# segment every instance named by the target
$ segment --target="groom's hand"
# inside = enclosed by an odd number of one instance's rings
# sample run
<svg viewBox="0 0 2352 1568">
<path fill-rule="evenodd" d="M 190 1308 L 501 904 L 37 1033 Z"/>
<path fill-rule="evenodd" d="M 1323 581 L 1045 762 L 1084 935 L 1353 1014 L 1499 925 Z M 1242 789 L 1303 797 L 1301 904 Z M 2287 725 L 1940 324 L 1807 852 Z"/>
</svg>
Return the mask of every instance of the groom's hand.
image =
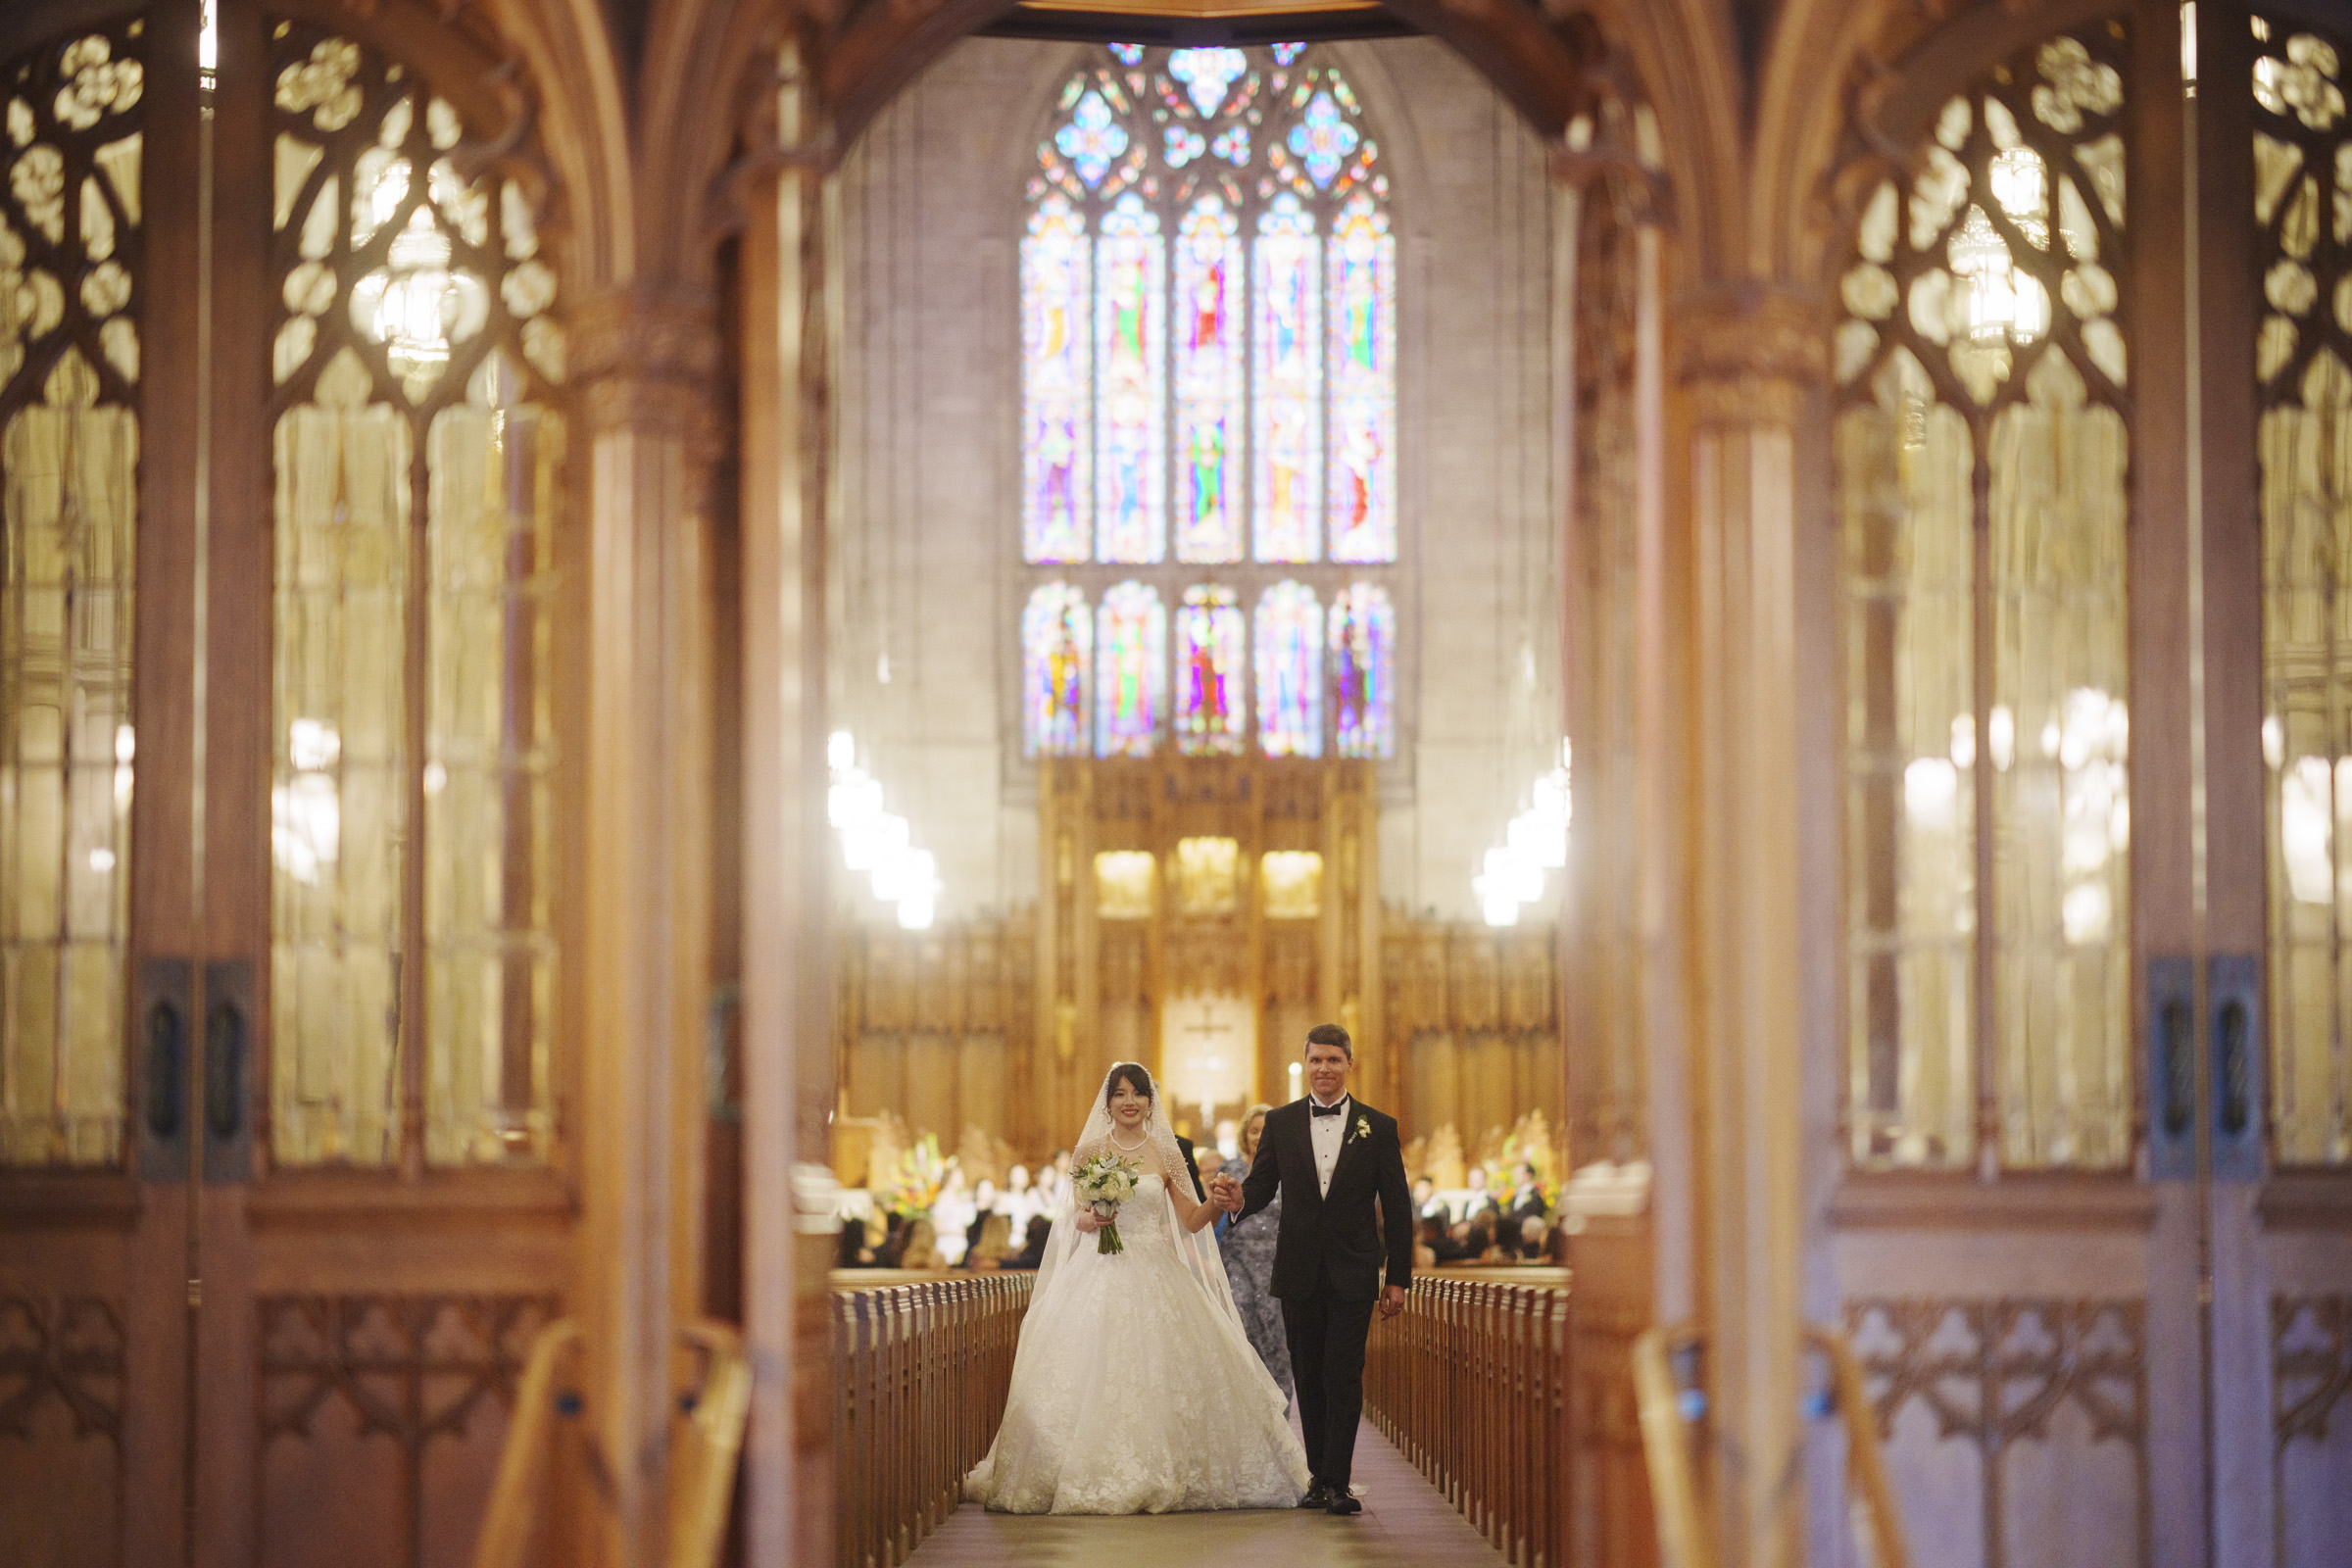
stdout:
<svg viewBox="0 0 2352 1568">
<path fill-rule="evenodd" d="M 1391 1284 L 1385 1287 L 1378 1306 L 1381 1317 L 1394 1317 L 1402 1311 L 1406 1305 L 1407 1292 L 1405 1287 Z"/>
</svg>

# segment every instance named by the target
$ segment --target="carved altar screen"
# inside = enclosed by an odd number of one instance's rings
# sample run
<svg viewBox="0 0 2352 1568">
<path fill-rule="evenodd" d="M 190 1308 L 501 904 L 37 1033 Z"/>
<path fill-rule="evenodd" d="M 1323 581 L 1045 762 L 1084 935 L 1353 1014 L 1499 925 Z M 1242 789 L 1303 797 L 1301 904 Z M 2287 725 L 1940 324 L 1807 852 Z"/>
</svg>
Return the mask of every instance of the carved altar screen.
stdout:
<svg viewBox="0 0 2352 1568">
<path fill-rule="evenodd" d="M 2264 301 L 2255 343 L 2265 563 L 2265 715 L 2261 737 L 2269 772 L 2269 892 L 2275 1060 L 2272 1093 L 2276 1155 L 2284 1164 L 2323 1164 L 2352 1161 L 2352 1064 L 2347 1058 L 2346 1010 L 2352 1000 L 2352 883 L 2343 864 L 2344 832 L 2352 820 L 2352 156 L 2341 55 L 2328 38 L 2256 17 L 2253 77 L 2254 172 L 2251 211 L 2259 235 L 2257 270 Z"/>
<path fill-rule="evenodd" d="M 276 584 L 272 810 L 271 1128 L 280 1162 L 389 1165 L 412 1137 L 432 1164 L 544 1158 L 551 1134 L 550 1061 L 554 1004 L 551 617 L 553 529 L 561 499 L 564 427 L 552 406 L 564 351 L 531 189 L 468 139 L 458 113 L 395 60 L 299 24 L 278 24 L 273 44 L 276 259 L 284 310 L 274 346 Z"/>
<path fill-rule="evenodd" d="M 0 473 L 6 564 L 0 599 L 0 1164 L 110 1164 L 122 1145 L 123 978 L 134 740 L 130 710 L 133 545 L 138 512 L 141 240 L 142 24 L 134 21 L 55 42 L 0 67 L 10 177 L 0 195 Z"/>
<path fill-rule="evenodd" d="M 1023 560 L 1034 568 L 1022 619 L 1024 750 L 1032 757 L 1147 757 L 1172 742 L 1181 755 L 1388 759 L 1396 750 L 1394 565 L 1397 559 L 1396 254 L 1382 154 L 1351 85 L 1311 46 L 1288 44 L 1253 50 L 1113 45 L 1062 86 L 1029 184 L 1021 258 Z"/>
<path fill-rule="evenodd" d="M 1845 601 L 1850 1138 L 1857 1164 L 2118 1167 L 2131 1157 L 2128 741 L 2125 549 L 2127 503 L 2124 35 L 2119 24 L 2032 45 L 1939 113 L 1917 175 L 1880 182 L 1859 215 L 1837 346 L 1837 458 Z"/>
</svg>

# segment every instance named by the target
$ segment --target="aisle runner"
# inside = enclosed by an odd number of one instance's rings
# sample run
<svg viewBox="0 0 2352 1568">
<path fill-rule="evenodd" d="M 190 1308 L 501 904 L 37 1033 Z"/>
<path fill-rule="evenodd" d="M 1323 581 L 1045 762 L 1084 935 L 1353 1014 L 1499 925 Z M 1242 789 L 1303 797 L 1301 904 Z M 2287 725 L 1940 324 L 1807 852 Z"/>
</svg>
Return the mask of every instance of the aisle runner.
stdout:
<svg viewBox="0 0 2352 1568">
<path fill-rule="evenodd" d="M 1263 1562 L 1285 1568 L 1501 1568 L 1502 1560 L 1367 1421 L 1360 1427 L 1353 1469 L 1366 1511 L 1349 1519 L 1303 1511 L 1198 1513 L 1109 1518 L 992 1515 L 969 1503 L 957 1510 L 909 1559 L 908 1568 L 1149 1568 Z"/>
</svg>

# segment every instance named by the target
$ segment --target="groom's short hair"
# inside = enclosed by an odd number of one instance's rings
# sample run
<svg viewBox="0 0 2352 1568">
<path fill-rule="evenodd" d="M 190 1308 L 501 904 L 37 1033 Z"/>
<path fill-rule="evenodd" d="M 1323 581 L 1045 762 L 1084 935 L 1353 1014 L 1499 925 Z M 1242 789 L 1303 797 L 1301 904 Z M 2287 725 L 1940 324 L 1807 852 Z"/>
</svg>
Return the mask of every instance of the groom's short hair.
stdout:
<svg viewBox="0 0 2352 1568">
<path fill-rule="evenodd" d="M 1324 1023 L 1309 1029 L 1305 1042 L 1306 1046 L 1323 1045 L 1338 1048 L 1352 1061 L 1352 1050 L 1350 1036 L 1345 1027 L 1335 1023 Z"/>
</svg>

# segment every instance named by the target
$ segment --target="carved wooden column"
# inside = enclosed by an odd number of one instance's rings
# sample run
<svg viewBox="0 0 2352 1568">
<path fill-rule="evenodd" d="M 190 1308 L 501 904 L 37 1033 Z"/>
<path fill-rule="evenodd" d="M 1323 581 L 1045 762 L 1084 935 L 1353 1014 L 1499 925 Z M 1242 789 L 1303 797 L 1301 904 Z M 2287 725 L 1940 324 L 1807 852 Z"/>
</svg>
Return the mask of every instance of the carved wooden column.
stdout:
<svg viewBox="0 0 2352 1568">
<path fill-rule="evenodd" d="M 1030 1051 L 1035 1135 L 1047 1149 L 1057 1145 L 1081 1119 L 1094 1086 L 1083 1065 L 1097 1062 L 1099 993 L 1094 935 L 1094 773 L 1086 760 L 1039 762 L 1039 897 L 1036 914 L 1035 1021 Z"/>
<path fill-rule="evenodd" d="M 578 890 L 585 902 L 580 1140 L 582 1211 L 573 1302 L 587 1329 L 587 1416 L 601 1475 L 578 1493 L 592 1514 L 580 1534 L 592 1560 L 618 1567 L 662 1559 L 676 1250 L 695 1235 L 700 1216 L 678 1212 L 678 1172 L 699 1168 L 699 1093 L 676 1074 L 699 1072 L 707 916 L 700 890 L 707 876 L 708 727 L 702 715 L 705 577 L 701 508 L 707 465 L 705 394 L 717 354 L 706 302 L 631 293 L 592 300 L 576 318 L 573 339 L 589 430 L 587 483 L 589 542 L 587 752 L 588 858 Z"/>
<path fill-rule="evenodd" d="M 1685 365 L 1690 420 L 1689 514 L 1695 622 L 1692 676 L 1696 839 L 1690 882 L 1702 997 L 1692 1063 L 1697 1187 L 1699 1316 L 1705 1330 L 1717 1539 L 1724 1568 L 1792 1564 L 1802 1560 L 1801 1326 L 1803 1094 L 1800 964 L 1799 745 L 1800 446 L 1812 469 L 1824 456 L 1816 408 L 1827 374 L 1824 339 L 1814 318 L 1786 297 L 1758 292 L 1734 298 L 1689 321 Z"/>
<path fill-rule="evenodd" d="M 755 1377 L 744 1471 L 747 1562 L 829 1568 L 834 1559 L 833 1390 L 828 1276 L 836 1248 L 829 1126 L 839 1099 L 829 950 L 825 569 L 837 313 L 829 228 L 838 219 L 829 171 L 814 151 L 831 141 L 794 39 L 779 52 L 769 176 L 751 177 L 741 262 L 743 342 L 741 489 L 744 909 L 743 1054 L 745 1068 L 745 1332 Z"/>
<path fill-rule="evenodd" d="M 1569 1244 L 1578 1289 L 1574 1527 L 1592 1561 L 1632 1568 L 1657 1560 L 1645 1464 L 1629 1397 L 1631 1342 L 1647 1325 L 1691 1317 L 1696 1196 L 1688 1016 L 1692 975 L 1681 876 L 1689 819 L 1683 756 L 1687 721 L 1688 540 L 1671 526 L 1667 449 L 1664 177 L 1643 160 L 1636 125 L 1622 106 L 1604 106 L 1597 125 L 1571 133 L 1552 155 L 1554 460 L 1562 567 L 1562 732 L 1572 743 L 1575 816 L 1554 955 L 1564 1133 L 1576 1167 L 1617 1166 L 1634 1185 L 1627 1210 L 1590 1215 Z"/>
</svg>

